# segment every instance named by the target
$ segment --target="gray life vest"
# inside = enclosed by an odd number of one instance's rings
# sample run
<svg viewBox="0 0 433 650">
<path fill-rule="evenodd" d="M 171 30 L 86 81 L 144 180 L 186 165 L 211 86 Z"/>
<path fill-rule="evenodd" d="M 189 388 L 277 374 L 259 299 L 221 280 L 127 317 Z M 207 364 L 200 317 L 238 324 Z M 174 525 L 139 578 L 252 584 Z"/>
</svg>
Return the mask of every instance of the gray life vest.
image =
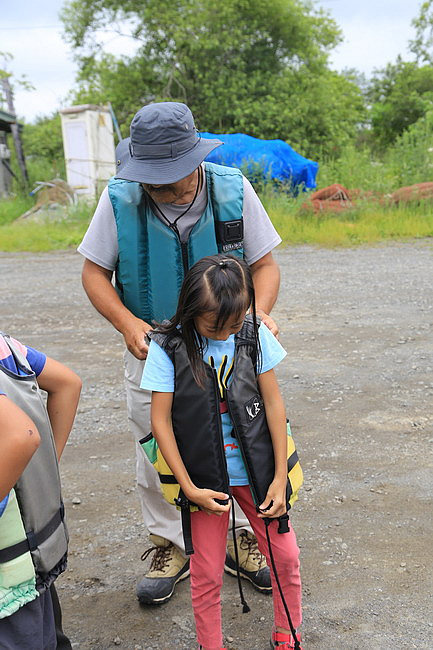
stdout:
<svg viewBox="0 0 433 650">
<path fill-rule="evenodd" d="M 45 590 L 66 567 L 66 559 L 68 543 L 68 533 L 64 518 L 64 508 L 62 500 L 58 464 L 53 435 L 45 404 L 34 373 L 23 354 L 19 351 L 7 335 L 0 333 L 11 352 L 17 365 L 25 374 L 17 375 L 0 364 L 0 389 L 33 420 L 41 436 L 41 442 L 15 486 L 15 491 L 26 535 L 24 540 L 0 551 L 0 563 L 7 562 L 30 551 L 36 574 L 36 586 L 39 591 Z"/>
</svg>

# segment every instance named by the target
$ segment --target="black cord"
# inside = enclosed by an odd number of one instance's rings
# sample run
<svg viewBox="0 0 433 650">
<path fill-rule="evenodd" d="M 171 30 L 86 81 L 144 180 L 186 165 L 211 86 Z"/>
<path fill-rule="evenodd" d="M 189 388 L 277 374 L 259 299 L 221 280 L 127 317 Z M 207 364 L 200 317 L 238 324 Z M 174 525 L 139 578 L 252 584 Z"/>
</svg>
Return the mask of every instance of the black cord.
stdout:
<svg viewBox="0 0 433 650">
<path fill-rule="evenodd" d="M 279 591 L 280 595 L 285 611 L 288 620 L 291 633 L 295 643 L 294 650 L 300 650 L 301 646 L 291 619 L 288 607 L 285 599 L 283 593 L 279 578 L 277 572 L 271 545 L 268 528 L 272 520 L 264 518 L 264 520 L 267 540 L 272 567 Z"/>
<path fill-rule="evenodd" d="M 177 223 L 193 206 L 199 193 L 202 183 L 202 170 L 201 165 L 197 168 L 198 175 L 197 184 L 194 196 L 192 201 L 184 211 L 172 222 L 170 221 L 158 205 L 148 193 L 148 195 L 151 206 L 155 208 L 160 214 L 165 221 L 168 227 L 176 232 L 177 236 L 180 238 L 179 229 L 178 231 Z"/>
<path fill-rule="evenodd" d="M 238 586 L 241 602 L 243 606 L 243 613 L 249 613 L 250 609 L 244 597 L 242 588 L 240 575 L 239 568 L 239 557 L 237 543 L 236 539 L 235 522 L 235 513 L 233 496 L 230 495 L 232 519 L 232 533 L 234 545 L 236 565 L 237 574 Z"/>
</svg>

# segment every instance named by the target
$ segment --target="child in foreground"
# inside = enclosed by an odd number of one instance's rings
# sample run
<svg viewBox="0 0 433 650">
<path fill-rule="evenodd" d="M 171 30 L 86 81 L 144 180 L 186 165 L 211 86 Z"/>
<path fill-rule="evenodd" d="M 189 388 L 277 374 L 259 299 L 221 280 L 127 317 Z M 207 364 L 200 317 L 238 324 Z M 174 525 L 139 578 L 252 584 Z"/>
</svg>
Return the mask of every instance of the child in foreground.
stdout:
<svg viewBox="0 0 433 650">
<path fill-rule="evenodd" d="M 278 521 L 268 521 L 287 514 L 287 435 L 285 409 L 273 368 L 283 359 L 286 353 L 271 332 L 256 320 L 253 282 L 249 268 L 244 261 L 230 256 L 217 255 L 203 258 L 186 273 L 175 316 L 153 333 L 141 387 L 152 391 L 151 421 L 153 433 L 161 453 L 179 484 L 184 497 L 199 508 L 191 513 L 191 529 L 194 551 L 190 559 L 192 601 L 199 647 L 203 650 L 223 650 L 220 594 L 222 581 L 230 506 L 229 498 L 234 497 L 249 520 L 258 541 L 259 548 L 272 567 L 266 536 L 267 525 L 280 584 L 291 618 L 291 626 L 271 568 L 274 614 L 271 647 L 286 650 L 300 647 L 298 633 L 295 639 L 291 633 L 301 625 L 301 586 L 299 566 L 299 553 L 294 530 L 278 535 Z M 252 328 L 256 356 L 251 355 L 247 344 L 241 345 L 247 327 Z M 252 492 L 256 492 L 261 488 L 261 501 L 254 502 Z"/>
<path fill-rule="evenodd" d="M 0 333 L 0 648 L 6 650 L 71 650 L 72 646 L 62 629 L 60 605 L 54 585 L 55 578 L 66 569 L 68 538 L 61 495 L 58 461 L 64 448 L 73 423 L 81 389 L 81 380 L 72 370 L 42 353 Z M 40 392 L 40 388 L 47 392 L 46 406 Z"/>
</svg>

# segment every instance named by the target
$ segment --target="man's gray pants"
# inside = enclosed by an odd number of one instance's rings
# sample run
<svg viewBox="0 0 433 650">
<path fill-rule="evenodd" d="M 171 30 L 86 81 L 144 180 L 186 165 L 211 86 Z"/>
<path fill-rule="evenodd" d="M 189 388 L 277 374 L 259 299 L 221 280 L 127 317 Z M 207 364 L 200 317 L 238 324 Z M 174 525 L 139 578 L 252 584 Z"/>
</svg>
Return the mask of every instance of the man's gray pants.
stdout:
<svg viewBox="0 0 433 650">
<path fill-rule="evenodd" d="M 180 512 L 163 498 L 157 473 L 139 444 L 139 440 L 146 436 L 150 430 L 150 410 L 151 392 L 139 388 L 145 361 L 136 359 L 127 349 L 124 354 L 125 382 L 129 425 L 136 442 L 136 465 L 137 487 L 143 515 L 143 521 L 150 534 L 158 535 L 170 541 L 184 553 L 184 546 L 180 516 Z M 235 503 L 236 528 L 251 530 L 248 520 Z"/>
</svg>

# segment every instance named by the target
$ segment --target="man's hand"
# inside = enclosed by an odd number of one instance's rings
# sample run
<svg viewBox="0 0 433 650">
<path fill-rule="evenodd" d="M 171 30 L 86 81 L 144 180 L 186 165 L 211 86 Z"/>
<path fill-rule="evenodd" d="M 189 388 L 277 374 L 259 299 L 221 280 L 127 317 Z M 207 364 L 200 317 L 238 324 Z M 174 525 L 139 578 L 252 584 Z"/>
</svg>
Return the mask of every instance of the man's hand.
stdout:
<svg viewBox="0 0 433 650">
<path fill-rule="evenodd" d="M 147 333 L 153 328 L 148 323 L 131 315 L 130 320 L 127 325 L 122 331 L 127 348 L 136 358 L 143 360 L 147 358 L 148 350 L 148 344 L 146 338 Z"/>
<path fill-rule="evenodd" d="M 278 326 L 270 315 L 266 314 L 263 310 L 259 309 L 257 311 L 256 309 L 256 314 L 260 317 L 262 321 L 274 335 L 278 338 L 279 330 Z"/>
<path fill-rule="evenodd" d="M 274 260 L 271 251 L 251 265 L 251 270 L 256 297 L 256 311 L 264 323 L 276 337 L 278 334 L 278 328 L 276 324 L 269 314 L 272 309 L 277 298 L 279 288 L 280 276 L 279 267 Z"/>
<path fill-rule="evenodd" d="M 92 304 L 123 336 L 128 350 L 137 358 L 142 360 L 147 357 L 148 347 L 146 340 L 146 333 L 153 328 L 149 324 L 133 315 L 122 303 L 112 283 L 112 271 L 104 268 L 91 261 L 86 259 L 83 266 L 82 279 L 84 288 Z"/>
</svg>

